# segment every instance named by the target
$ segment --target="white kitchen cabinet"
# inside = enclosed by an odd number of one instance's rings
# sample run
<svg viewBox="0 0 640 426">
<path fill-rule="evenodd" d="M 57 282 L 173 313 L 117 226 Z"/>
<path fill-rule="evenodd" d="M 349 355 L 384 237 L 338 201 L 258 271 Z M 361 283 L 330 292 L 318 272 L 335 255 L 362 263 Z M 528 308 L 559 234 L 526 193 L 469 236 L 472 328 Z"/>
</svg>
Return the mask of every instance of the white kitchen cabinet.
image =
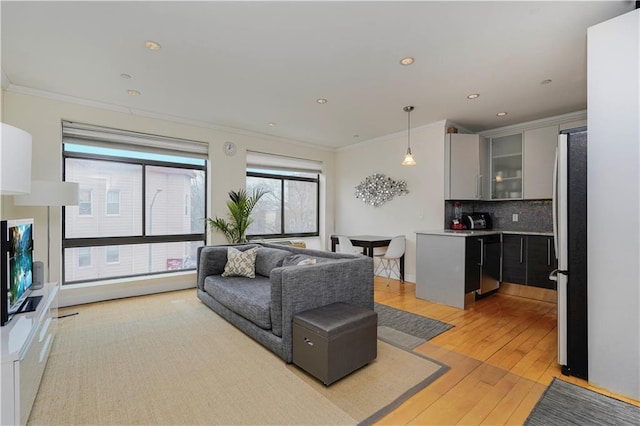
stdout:
<svg viewBox="0 0 640 426">
<path fill-rule="evenodd" d="M 491 169 L 491 200 L 514 199 L 522 199 L 523 175 L 523 137 L 522 132 L 510 135 L 492 138 L 490 145 Z"/>
<path fill-rule="evenodd" d="M 555 159 L 555 152 L 557 144 L 559 129 L 558 125 L 551 126 L 527 130 L 524 133 L 523 150 L 523 171 L 524 175 L 523 188 L 523 199 L 548 199 L 552 198 L 553 180 L 553 170 Z"/>
<path fill-rule="evenodd" d="M 445 143 L 445 199 L 452 200 L 467 200 L 484 199 L 488 185 L 486 177 L 488 168 L 488 149 L 487 140 L 480 135 L 468 134 L 448 134 Z"/>
</svg>

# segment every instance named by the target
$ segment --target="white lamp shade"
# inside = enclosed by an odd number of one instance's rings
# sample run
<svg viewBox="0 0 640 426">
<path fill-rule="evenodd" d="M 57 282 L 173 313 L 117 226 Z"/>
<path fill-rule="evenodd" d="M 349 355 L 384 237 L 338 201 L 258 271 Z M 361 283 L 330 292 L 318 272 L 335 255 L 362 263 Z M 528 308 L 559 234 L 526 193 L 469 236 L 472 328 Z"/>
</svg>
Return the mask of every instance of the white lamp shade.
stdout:
<svg viewBox="0 0 640 426">
<path fill-rule="evenodd" d="M 79 199 L 78 191 L 79 189 L 79 184 L 74 182 L 42 181 L 32 181 L 31 186 L 31 193 L 27 195 L 14 196 L 14 204 L 25 206 L 63 206 L 78 205 Z"/>
<path fill-rule="evenodd" d="M 26 194 L 30 192 L 31 184 L 32 138 L 30 134 L 25 131 L 1 122 L 0 157 L 0 194 L 5 195 Z"/>
</svg>

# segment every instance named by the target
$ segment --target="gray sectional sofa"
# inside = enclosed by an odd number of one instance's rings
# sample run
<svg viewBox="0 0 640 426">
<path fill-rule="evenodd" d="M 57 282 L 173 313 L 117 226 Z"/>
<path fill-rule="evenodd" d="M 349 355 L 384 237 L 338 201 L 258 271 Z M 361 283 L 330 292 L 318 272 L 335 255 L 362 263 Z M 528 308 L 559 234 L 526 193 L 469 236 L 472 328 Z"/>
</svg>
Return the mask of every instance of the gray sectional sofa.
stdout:
<svg viewBox="0 0 640 426">
<path fill-rule="evenodd" d="M 227 245 L 201 247 L 198 251 L 197 276 L 197 295 L 203 303 L 238 328 L 275 353 L 288 363 L 292 362 L 292 318 L 296 313 L 337 302 L 343 302 L 373 310 L 373 260 L 366 256 L 343 254 L 264 243 L 252 243 L 231 246 L 242 251 L 258 247 L 255 262 L 255 278 L 232 276 L 222 277 L 227 259 Z"/>
</svg>

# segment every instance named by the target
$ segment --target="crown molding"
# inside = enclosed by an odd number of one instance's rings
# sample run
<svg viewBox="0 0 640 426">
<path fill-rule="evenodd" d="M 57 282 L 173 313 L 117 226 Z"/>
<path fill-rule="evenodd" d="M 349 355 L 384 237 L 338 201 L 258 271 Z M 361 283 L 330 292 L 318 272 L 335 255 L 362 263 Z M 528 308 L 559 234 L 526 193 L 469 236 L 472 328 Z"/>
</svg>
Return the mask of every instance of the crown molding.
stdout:
<svg viewBox="0 0 640 426">
<path fill-rule="evenodd" d="M 583 110 L 574 112 L 550 117 L 516 124 L 498 128 L 478 132 L 479 135 L 486 137 L 490 137 L 502 134 L 514 132 L 515 133 L 540 127 L 544 127 L 559 124 L 570 121 L 583 120 L 587 119 L 587 110 Z"/>
<path fill-rule="evenodd" d="M 238 128 L 218 125 L 213 123 L 176 116 L 127 107 L 55 93 L 12 84 L 9 82 L 6 91 L 37 97 L 95 108 L 100 109 L 118 112 L 125 114 L 160 120 L 218 131 L 253 138 L 260 138 L 275 142 L 286 143 L 312 149 L 330 152 L 335 152 L 336 148 L 296 140 Z M 3 71 L 3 81 L 5 76 Z"/>
</svg>

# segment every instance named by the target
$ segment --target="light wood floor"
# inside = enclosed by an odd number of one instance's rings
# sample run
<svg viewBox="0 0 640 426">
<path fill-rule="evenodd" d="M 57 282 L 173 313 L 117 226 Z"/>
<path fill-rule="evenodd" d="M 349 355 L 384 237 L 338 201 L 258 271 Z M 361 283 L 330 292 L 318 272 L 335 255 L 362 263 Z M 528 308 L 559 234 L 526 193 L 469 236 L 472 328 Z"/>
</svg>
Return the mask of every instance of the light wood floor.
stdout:
<svg viewBox="0 0 640 426">
<path fill-rule="evenodd" d="M 378 424 L 445 425 L 465 424 L 518 425 L 524 422 L 546 388 L 555 377 L 640 406 L 640 401 L 631 400 L 591 386 L 584 380 L 562 375 L 556 361 L 556 304 L 503 294 L 496 294 L 476 302 L 471 309 L 462 310 L 425 301 L 415 297 L 415 285 L 392 280 L 388 288 L 385 279 L 375 278 L 375 301 L 387 305 L 448 323 L 456 326 L 415 349 L 419 352 L 448 365 L 450 370 L 381 420 Z"/>
</svg>

